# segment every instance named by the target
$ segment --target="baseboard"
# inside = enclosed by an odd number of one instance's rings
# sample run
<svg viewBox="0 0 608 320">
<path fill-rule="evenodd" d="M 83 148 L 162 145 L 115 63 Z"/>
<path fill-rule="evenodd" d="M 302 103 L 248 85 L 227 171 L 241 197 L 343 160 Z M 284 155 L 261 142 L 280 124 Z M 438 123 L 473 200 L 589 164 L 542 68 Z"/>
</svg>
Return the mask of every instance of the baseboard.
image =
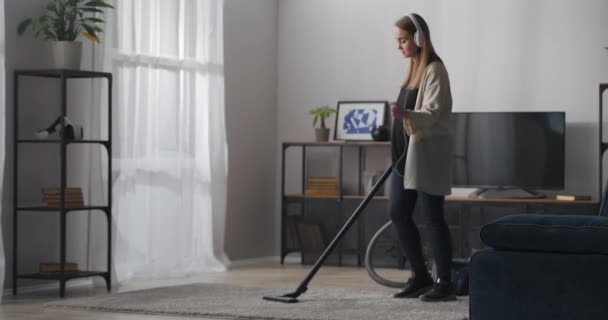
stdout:
<svg viewBox="0 0 608 320">
<path fill-rule="evenodd" d="M 268 256 L 266 257 L 262 257 L 246 259 L 236 260 L 231 260 L 230 264 L 227 268 L 233 268 L 256 265 L 268 263 L 276 263 L 280 262 L 280 258 L 277 256 Z"/>
<path fill-rule="evenodd" d="M 20 286 L 18 288 L 18 294 L 24 294 L 43 291 L 59 290 L 59 281 L 54 283 L 48 283 L 40 285 Z M 89 287 L 93 287 L 93 279 L 74 279 L 66 282 L 66 288 Z M 12 295 L 12 288 L 8 288 L 3 291 L 3 295 Z"/>
<path fill-rule="evenodd" d="M 273 263 L 280 264 L 280 256 L 268 256 L 266 257 L 262 257 L 246 259 L 236 260 L 232 260 L 228 268 L 235 268 L 249 266 L 264 264 Z M 285 257 L 284 263 L 293 264 L 301 264 L 301 257 L 298 255 L 289 255 Z"/>
</svg>

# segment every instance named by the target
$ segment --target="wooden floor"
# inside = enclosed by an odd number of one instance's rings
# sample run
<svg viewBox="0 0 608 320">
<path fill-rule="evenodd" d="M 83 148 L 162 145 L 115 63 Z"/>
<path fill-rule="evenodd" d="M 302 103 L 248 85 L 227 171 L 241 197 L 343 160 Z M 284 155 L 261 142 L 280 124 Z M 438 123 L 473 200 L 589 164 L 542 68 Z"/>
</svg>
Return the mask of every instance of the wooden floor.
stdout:
<svg viewBox="0 0 608 320">
<path fill-rule="evenodd" d="M 268 263 L 255 265 L 231 268 L 227 272 L 219 273 L 205 273 L 185 278 L 148 281 L 137 281 L 116 290 L 116 292 L 128 291 L 156 287 L 177 285 L 202 282 L 235 284 L 247 286 L 290 288 L 294 291 L 310 270 L 311 266 L 303 266 L 298 263 L 282 265 L 275 263 Z M 159 316 L 111 313 L 59 310 L 44 308 L 44 303 L 58 299 L 58 290 L 37 291 L 20 294 L 16 297 L 10 296 L 5 296 L 0 307 L 0 319 L 20 320 L 24 319 L 37 320 L 41 319 L 48 320 L 90 320 L 97 319 L 120 320 L 142 320 L 146 319 L 159 320 L 176 320 L 193 319 L 185 317 Z M 317 287 L 353 288 L 386 292 L 388 299 L 394 289 L 382 287 L 371 280 L 364 268 L 346 267 L 323 267 L 309 285 L 309 291 Z M 106 289 L 97 289 L 82 287 L 68 288 L 67 297 L 79 297 L 103 293 Z M 408 271 L 392 270 L 386 274 L 405 279 L 409 276 Z"/>
</svg>

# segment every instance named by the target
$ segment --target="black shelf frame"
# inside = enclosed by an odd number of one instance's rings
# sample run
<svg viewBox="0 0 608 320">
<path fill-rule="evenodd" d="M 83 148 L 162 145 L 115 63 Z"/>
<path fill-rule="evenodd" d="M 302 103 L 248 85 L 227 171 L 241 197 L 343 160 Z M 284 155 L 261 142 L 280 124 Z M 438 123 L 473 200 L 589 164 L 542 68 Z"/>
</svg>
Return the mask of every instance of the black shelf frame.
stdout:
<svg viewBox="0 0 608 320">
<path fill-rule="evenodd" d="M 340 221 L 344 221 L 349 212 L 345 212 L 344 200 L 362 200 L 365 196 L 363 192 L 362 176 L 362 170 L 365 166 L 367 149 L 371 147 L 390 147 L 390 142 L 373 142 L 329 142 L 325 143 L 313 142 L 286 142 L 282 143 L 281 174 L 281 230 L 280 263 L 284 264 L 286 255 L 293 252 L 302 252 L 301 248 L 288 247 L 289 222 L 304 214 L 306 202 L 316 200 L 335 200 L 338 204 Z M 563 201 L 548 198 L 538 199 L 481 199 L 464 197 L 450 196 L 445 198 L 445 205 L 456 217 L 456 223 L 449 226 L 450 230 L 457 230 L 460 257 L 466 259 L 471 256 L 473 245 L 469 235 L 475 228 L 471 219 L 472 212 L 477 211 L 482 218 L 489 217 L 493 208 L 513 208 L 518 209 L 522 212 L 537 213 L 554 212 L 591 215 L 598 213 L 599 202 L 595 200 Z M 329 196 L 319 195 L 304 195 L 305 183 L 307 176 L 307 149 L 320 147 L 339 148 L 338 167 L 338 194 Z M 300 194 L 285 194 L 286 166 L 286 154 L 288 149 L 293 147 L 300 147 L 302 151 L 300 174 L 302 179 Z M 357 165 L 358 177 L 357 175 L 358 195 L 343 193 L 343 176 L 344 148 L 357 148 L 358 154 Z M 357 253 L 357 265 L 362 266 L 367 243 L 365 243 L 366 223 L 357 220 L 357 248 L 345 248 L 339 243 L 336 249 L 338 267 L 343 264 L 342 253 Z M 302 211 L 298 214 L 288 213 L 288 204 L 299 203 Z M 383 195 L 376 195 L 372 201 L 387 201 L 389 196 Z M 425 224 L 420 224 L 418 228 L 426 228 Z M 608 89 L 607 83 L 604 88 Z"/>
<path fill-rule="evenodd" d="M 108 140 L 75 140 L 67 139 L 63 141 L 59 139 L 18 139 L 17 142 L 20 143 L 27 143 L 38 144 L 36 143 L 49 144 L 57 143 L 59 144 L 63 142 L 63 143 L 70 144 L 101 144 L 105 146 L 106 146 L 111 142 Z"/>
<path fill-rule="evenodd" d="M 57 280 L 62 278 L 65 279 L 66 281 L 70 279 L 82 278 L 86 277 L 99 276 L 105 277 L 108 272 L 100 271 L 80 271 L 76 272 L 66 272 L 62 277 L 57 273 L 37 273 L 25 274 L 17 275 L 17 278 L 22 279 L 29 279 L 50 280 Z"/>
<path fill-rule="evenodd" d="M 111 247 L 112 231 L 112 212 L 111 208 L 112 202 L 111 177 L 112 171 L 112 143 L 111 139 L 112 125 L 112 88 L 113 78 L 111 73 L 79 70 L 59 69 L 46 69 L 42 70 L 14 70 L 14 82 L 13 161 L 14 165 L 13 186 L 13 246 L 12 250 L 13 256 L 13 295 L 17 295 L 18 290 L 18 279 L 58 280 L 60 297 L 65 297 L 66 282 L 71 279 L 98 276 L 104 278 L 108 292 L 111 290 L 111 263 L 112 251 Z M 107 80 L 108 86 L 108 140 L 41 139 L 19 139 L 19 82 L 21 77 L 38 77 L 59 79 L 60 83 L 60 102 L 61 130 L 66 126 L 64 118 L 67 114 L 68 79 L 86 79 L 99 78 Z M 18 190 L 19 144 L 58 144 L 60 151 L 60 207 L 55 207 L 19 205 Z M 20 212 L 59 212 L 60 226 L 60 248 L 59 257 L 60 270 L 55 273 L 18 274 L 18 217 Z M 99 206 L 65 207 L 64 203 L 67 180 L 67 147 L 71 144 L 102 144 L 108 154 L 107 171 L 108 169 L 107 205 Z M 98 210 L 103 212 L 107 219 L 107 271 L 85 271 L 71 272 L 65 270 L 66 258 L 66 247 L 67 213 L 74 211 L 91 211 Z"/>
<path fill-rule="evenodd" d="M 339 216 L 340 222 L 346 218 L 343 206 L 343 200 L 363 198 L 362 174 L 362 170 L 365 166 L 366 152 L 367 148 L 374 147 L 390 147 L 390 141 L 381 142 L 369 141 L 355 141 L 351 142 L 333 141 L 331 142 L 282 142 L 282 149 L 281 176 L 281 234 L 280 263 L 284 264 L 285 257 L 292 252 L 300 252 L 300 250 L 287 247 L 287 231 L 288 215 L 287 208 L 289 203 L 301 203 L 304 209 L 304 202 L 308 199 L 332 199 L 336 201 L 339 207 Z M 304 195 L 305 185 L 307 174 L 307 148 L 338 148 L 338 196 L 318 196 Z M 300 147 L 302 151 L 301 166 L 302 183 L 301 184 L 301 194 L 297 195 L 289 195 L 285 193 L 286 154 L 287 150 L 292 147 Z M 343 192 L 343 176 L 344 148 L 357 148 L 358 159 L 357 168 L 357 181 L 359 195 L 345 195 Z M 365 233 L 365 224 L 357 222 L 357 240 L 358 248 L 350 249 L 343 248 L 341 241 L 336 248 L 338 261 L 338 266 L 341 266 L 343 261 L 343 253 L 350 252 L 357 252 L 357 263 L 360 267 L 363 263 L 365 245 L 363 237 Z M 375 198 L 381 198 L 380 195 Z"/>
<path fill-rule="evenodd" d="M 55 211 L 60 213 L 61 209 L 57 207 L 49 207 L 40 205 L 38 206 L 17 206 L 17 212 L 27 211 L 40 212 L 47 212 L 47 211 L 51 212 Z M 67 212 L 74 211 L 90 211 L 94 210 L 107 211 L 111 209 L 109 206 L 84 206 L 80 207 L 66 207 L 62 209 Z"/>
<path fill-rule="evenodd" d="M 603 142 L 603 94 L 608 88 L 608 83 L 600 83 L 599 86 L 599 125 L 598 123 L 599 129 L 599 186 L 598 191 L 599 189 L 598 199 L 602 199 L 603 183 L 603 156 L 606 150 L 608 150 L 608 142 Z"/>
</svg>

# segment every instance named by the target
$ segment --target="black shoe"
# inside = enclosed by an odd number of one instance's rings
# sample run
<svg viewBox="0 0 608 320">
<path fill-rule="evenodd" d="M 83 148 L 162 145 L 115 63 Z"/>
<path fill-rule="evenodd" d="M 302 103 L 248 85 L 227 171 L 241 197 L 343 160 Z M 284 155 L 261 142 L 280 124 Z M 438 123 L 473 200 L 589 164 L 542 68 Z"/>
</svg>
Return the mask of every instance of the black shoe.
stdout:
<svg viewBox="0 0 608 320">
<path fill-rule="evenodd" d="M 402 290 L 398 292 L 393 295 L 394 298 L 415 298 L 428 291 L 433 286 L 433 282 L 432 278 L 428 277 L 421 277 L 417 278 L 412 276 L 407 282 Z"/>
<path fill-rule="evenodd" d="M 420 297 L 421 300 L 428 302 L 451 301 L 455 301 L 456 299 L 455 289 L 453 287 L 451 281 L 447 281 L 440 279 L 438 279 L 431 289 Z"/>
</svg>

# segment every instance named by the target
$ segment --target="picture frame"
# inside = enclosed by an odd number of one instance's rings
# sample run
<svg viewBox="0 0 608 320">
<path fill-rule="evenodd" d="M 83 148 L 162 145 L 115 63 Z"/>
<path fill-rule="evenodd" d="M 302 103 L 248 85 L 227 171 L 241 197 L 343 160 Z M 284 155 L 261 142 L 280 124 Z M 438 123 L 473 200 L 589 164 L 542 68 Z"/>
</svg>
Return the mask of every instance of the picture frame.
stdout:
<svg viewBox="0 0 608 320">
<path fill-rule="evenodd" d="M 387 125 L 388 101 L 339 101 L 337 104 L 337 112 L 335 117 L 334 140 L 339 141 L 373 141 L 371 133 L 374 126 Z"/>
</svg>

